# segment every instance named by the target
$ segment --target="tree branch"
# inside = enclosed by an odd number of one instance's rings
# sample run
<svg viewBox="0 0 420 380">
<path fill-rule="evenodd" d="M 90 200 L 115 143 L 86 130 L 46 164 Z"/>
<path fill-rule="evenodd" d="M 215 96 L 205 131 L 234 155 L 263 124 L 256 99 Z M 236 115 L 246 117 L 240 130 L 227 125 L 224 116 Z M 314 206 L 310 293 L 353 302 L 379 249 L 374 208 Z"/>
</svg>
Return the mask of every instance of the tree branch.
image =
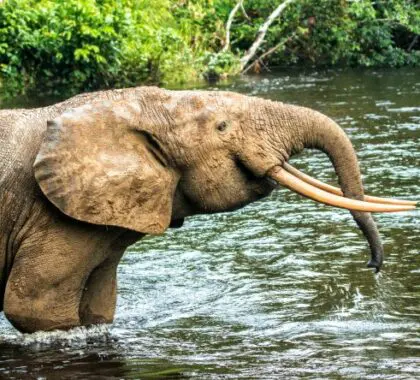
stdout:
<svg viewBox="0 0 420 380">
<path fill-rule="evenodd" d="M 246 11 L 243 5 L 243 0 L 241 3 L 241 9 L 245 18 L 249 21 L 251 20 L 247 13 L 246 12 Z"/>
<path fill-rule="evenodd" d="M 231 11 L 229 15 L 228 20 L 226 24 L 226 33 L 225 44 L 221 52 L 225 52 L 229 50 L 230 44 L 230 31 L 233 20 L 236 13 L 242 6 L 242 10 L 243 8 L 243 0 L 240 0 Z"/>
<path fill-rule="evenodd" d="M 296 1 L 297 0 L 286 0 L 281 4 L 272 12 L 264 23 L 260 28 L 257 34 L 257 36 L 254 42 L 242 58 L 240 59 L 241 71 L 246 67 L 248 63 L 255 55 L 257 51 L 260 46 L 264 41 L 264 39 L 269 27 L 274 21 L 283 11 L 288 5 Z"/>
<path fill-rule="evenodd" d="M 409 53 L 416 44 L 419 38 L 419 35 L 416 35 L 413 39 L 408 48 L 407 50 Z"/>
<path fill-rule="evenodd" d="M 296 33 L 293 33 L 290 37 L 282 41 L 264 53 L 259 57 L 256 59 L 249 65 L 245 68 L 243 69 L 242 73 L 244 74 L 250 70 L 251 68 L 255 66 L 257 62 L 262 62 L 262 59 L 268 56 L 283 46 L 289 41 L 296 36 Z"/>
</svg>

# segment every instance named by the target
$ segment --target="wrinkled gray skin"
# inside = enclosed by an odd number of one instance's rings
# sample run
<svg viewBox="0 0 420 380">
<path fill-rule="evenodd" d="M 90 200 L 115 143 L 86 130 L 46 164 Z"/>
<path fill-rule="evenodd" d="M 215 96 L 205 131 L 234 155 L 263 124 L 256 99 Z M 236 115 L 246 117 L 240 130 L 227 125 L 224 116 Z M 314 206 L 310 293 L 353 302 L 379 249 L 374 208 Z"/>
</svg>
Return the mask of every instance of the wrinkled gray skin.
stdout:
<svg viewBox="0 0 420 380">
<path fill-rule="evenodd" d="M 351 144 L 341 129 L 329 118 L 313 110 L 227 92 L 173 92 L 150 87 L 100 92 L 77 96 L 66 101 L 49 107 L 29 110 L 0 110 L 0 305 L 9 321 L 20 331 L 29 332 L 40 330 L 67 329 L 75 326 L 112 322 L 116 304 L 116 268 L 125 249 L 146 234 L 159 234 L 169 227 L 179 227 L 187 215 L 234 210 L 269 194 L 275 187 L 264 177 L 268 170 L 287 161 L 290 156 L 306 148 L 317 148 L 327 153 L 333 163 L 345 196 L 363 200 L 363 190 L 357 160 Z M 372 254 L 371 265 L 380 266 L 382 259 L 382 247 L 374 221 L 369 213 L 351 212 L 369 242 Z"/>
</svg>

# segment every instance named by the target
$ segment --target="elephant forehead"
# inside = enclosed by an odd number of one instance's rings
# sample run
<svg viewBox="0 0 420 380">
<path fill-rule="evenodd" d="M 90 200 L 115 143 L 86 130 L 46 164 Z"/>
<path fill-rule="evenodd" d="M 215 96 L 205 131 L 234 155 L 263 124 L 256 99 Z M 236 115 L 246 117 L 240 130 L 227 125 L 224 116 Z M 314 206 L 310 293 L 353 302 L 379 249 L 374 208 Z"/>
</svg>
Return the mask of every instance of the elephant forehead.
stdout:
<svg viewBox="0 0 420 380">
<path fill-rule="evenodd" d="M 198 108 L 191 107 L 189 104 L 185 105 L 179 103 L 165 107 L 169 113 L 174 127 L 178 127 L 185 126 L 193 127 L 195 125 L 203 127 L 212 121 L 216 119 L 218 114 L 222 113 L 215 107 L 211 105 L 204 105 Z"/>
<path fill-rule="evenodd" d="M 200 107 L 192 106 L 189 104 L 184 104 L 181 102 L 165 106 L 166 110 L 170 113 L 172 122 L 173 122 L 175 127 L 186 126 L 191 126 L 204 127 L 212 123 L 228 120 L 240 120 L 248 114 L 246 108 L 234 103 L 228 104 L 221 102 L 211 101 L 213 102 L 205 103 Z"/>
<path fill-rule="evenodd" d="M 197 111 L 207 106 L 209 102 L 205 102 L 203 95 L 189 92 L 177 92 L 177 93 L 165 102 L 164 101 L 164 106 L 167 111 L 171 113 L 175 117 L 179 117 L 192 112 L 193 111 Z"/>
<path fill-rule="evenodd" d="M 212 110 L 221 110 L 225 108 L 229 108 L 246 109 L 246 106 L 250 98 L 244 95 L 231 92 L 215 91 L 180 91 L 171 93 L 174 95 L 167 99 L 165 106 L 169 111 L 188 112 L 199 110 L 204 108 Z"/>
</svg>

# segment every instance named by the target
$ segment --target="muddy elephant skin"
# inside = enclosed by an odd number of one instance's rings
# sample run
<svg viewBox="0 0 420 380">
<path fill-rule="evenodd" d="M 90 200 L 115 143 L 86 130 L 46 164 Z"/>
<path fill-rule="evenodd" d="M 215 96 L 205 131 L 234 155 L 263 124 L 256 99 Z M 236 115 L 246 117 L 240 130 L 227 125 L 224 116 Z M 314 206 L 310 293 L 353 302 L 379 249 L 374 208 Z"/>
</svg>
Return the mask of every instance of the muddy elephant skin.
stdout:
<svg viewBox="0 0 420 380">
<path fill-rule="evenodd" d="M 184 218 L 191 215 L 235 210 L 270 193 L 277 185 L 266 178 L 273 167 L 282 167 L 290 157 L 306 148 L 315 148 L 326 152 L 333 163 L 343 194 L 349 198 L 363 200 L 363 190 L 358 163 L 350 141 L 340 127 L 328 117 L 310 109 L 228 92 L 170 91 L 151 86 L 80 95 L 49 107 L 0 111 L 0 310 L 17 329 L 24 332 L 70 328 L 75 326 L 112 322 L 116 303 L 116 268 L 125 249 L 146 234 L 162 234 L 167 228 L 181 226 Z M 382 247 L 377 229 L 370 212 L 350 211 L 370 244 L 373 264 L 379 267 L 382 261 Z"/>
</svg>

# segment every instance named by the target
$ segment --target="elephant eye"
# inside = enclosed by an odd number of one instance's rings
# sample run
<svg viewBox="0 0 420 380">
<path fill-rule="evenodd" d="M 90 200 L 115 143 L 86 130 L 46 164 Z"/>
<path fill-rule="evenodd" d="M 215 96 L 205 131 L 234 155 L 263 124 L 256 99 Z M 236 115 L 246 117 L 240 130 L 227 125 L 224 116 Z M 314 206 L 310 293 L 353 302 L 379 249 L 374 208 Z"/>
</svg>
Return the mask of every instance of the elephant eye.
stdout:
<svg viewBox="0 0 420 380">
<path fill-rule="evenodd" d="M 224 121 L 220 122 L 217 126 L 217 130 L 221 132 L 225 131 L 228 125 L 226 121 Z"/>
</svg>

